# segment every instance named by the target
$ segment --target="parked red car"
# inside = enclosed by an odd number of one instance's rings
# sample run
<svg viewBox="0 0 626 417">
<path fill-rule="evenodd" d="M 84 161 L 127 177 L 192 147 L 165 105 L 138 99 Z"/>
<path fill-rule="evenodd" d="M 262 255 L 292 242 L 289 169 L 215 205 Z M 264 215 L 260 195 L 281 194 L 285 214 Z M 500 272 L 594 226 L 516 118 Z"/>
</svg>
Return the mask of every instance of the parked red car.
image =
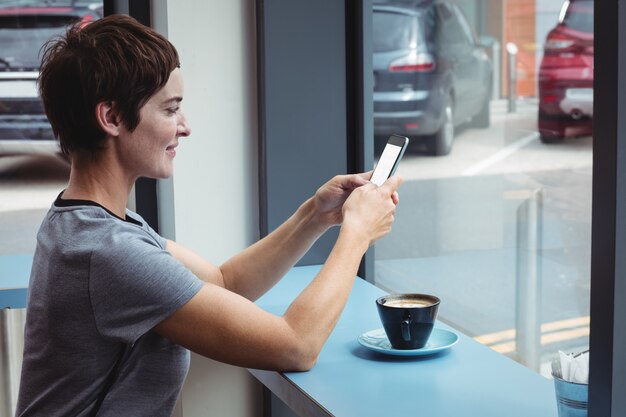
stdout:
<svg viewBox="0 0 626 417">
<path fill-rule="evenodd" d="M 538 129 L 543 143 L 557 142 L 567 136 L 590 135 L 592 130 L 593 103 L 594 53 L 593 41 L 594 37 L 593 15 L 594 11 L 594 0 L 568 0 L 563 3 L 558 23 L 548 34 L 544 47 L 544 53 L 539 72 L 539 96 Z"/>
</svg>

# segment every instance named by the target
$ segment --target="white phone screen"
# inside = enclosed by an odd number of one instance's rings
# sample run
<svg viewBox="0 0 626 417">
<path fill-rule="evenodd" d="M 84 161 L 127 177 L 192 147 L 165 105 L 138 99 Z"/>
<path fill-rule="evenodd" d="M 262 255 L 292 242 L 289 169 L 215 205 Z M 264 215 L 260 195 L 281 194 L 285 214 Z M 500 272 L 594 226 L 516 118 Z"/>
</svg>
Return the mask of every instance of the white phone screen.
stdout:
<svg viewBox="0 0 626 417">
<path fill-rule="evenodd" d="M 370 181 L 375 184 L 379 186 L 383 184 L 389 177 L 397 159 L 403 147 L 388 143 L 385 147 L 371 177 Z"/>
</svg>

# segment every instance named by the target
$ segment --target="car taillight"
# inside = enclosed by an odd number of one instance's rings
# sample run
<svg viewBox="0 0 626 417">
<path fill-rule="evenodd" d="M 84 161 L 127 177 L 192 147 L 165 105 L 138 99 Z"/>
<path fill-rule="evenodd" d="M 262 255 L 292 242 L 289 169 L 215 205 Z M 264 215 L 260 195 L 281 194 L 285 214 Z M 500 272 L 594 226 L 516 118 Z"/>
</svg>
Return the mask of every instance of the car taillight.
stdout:
<svg viewBox="0 0 626 417">
<path fill-rule="evenodd" d="M 559 99 L 559 97 L 557 95 L 553 94 L 547 94 L 541 96 L 543 102 L 546 103 L 556 103 Z"/>
<path fill-rule="evenodd" d="M 81 20 L 79 26 L 80 29 L 84 28 L 86 26 L 93 21 L 93 16 L 89 15 L 85 15 Z"/>
<path fill-rule="evenodd" d="M 550 52 L 564 52 L 573 49 L 576 43 L 575 39 L 561 33 L 555 33 L 553 32 L 548 35 L 545 45 L 544 44 L 545 51 Z"/>
<path fill-rule="evenodd" d="M 395 60 L 390 64 L 389 69 L 390 72 L 429 72 L 434 70 L 436 66 L 434 59 L 429 53 L 412 53 L 407 56 Z"/>
</svg>

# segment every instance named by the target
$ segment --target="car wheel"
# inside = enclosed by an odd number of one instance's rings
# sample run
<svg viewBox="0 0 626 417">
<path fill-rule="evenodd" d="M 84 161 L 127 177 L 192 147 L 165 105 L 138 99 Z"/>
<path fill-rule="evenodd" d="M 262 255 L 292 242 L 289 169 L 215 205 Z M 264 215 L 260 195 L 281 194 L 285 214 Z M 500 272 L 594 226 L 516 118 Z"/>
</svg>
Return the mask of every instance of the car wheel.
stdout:
<svg viewBox="0 0 626 417">
<path fill-rule="evenodd" d="M 538 117 L 538 129 L 541 142 L 545 144 L 552 144 L 561 142 L 565 136 L 565 125 L 564 121 L 557 119 L 559 118 L 552 117 L 540 111 Z"/>
<path fill-rule="evenodd" d="M 540 134 L 540 139 L 542 143 L 546 144 L 550 144 L 559 143 L 563 141 L 563 136 L 547 136 Z"/>
<path fill-rule="evenodd" d="M 431 155 L 440 156 L 449 154 L 451 150 L 454 138 L 453 100 L 449 96 L 445 104 L 443 114 L 443 121 L 440 130 L 429 139 L 428 150 Z"/>
<path fill-rule="evenodd" d="M 472 118 L 472 126 L 478 128 L 486 128 L 490 127 L 490 94 L 488 94 L 485 99 L 478 114 Z"/>
</svg>

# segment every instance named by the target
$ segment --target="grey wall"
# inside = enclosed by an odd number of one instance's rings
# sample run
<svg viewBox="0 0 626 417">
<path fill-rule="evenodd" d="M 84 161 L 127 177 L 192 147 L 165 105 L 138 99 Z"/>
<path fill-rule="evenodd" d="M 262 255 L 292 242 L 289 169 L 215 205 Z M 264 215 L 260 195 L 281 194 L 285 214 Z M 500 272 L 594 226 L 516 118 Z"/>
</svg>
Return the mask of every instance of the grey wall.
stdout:
<svg viewBox="0 0 626 417">
<path fill-rule="evenodd" d="M 266 189 L 266 195 L 261 191 L 261 234 L 269 233 L 289 217 L 305 199 L 313 195 L 317 188 L 334 175 L 347 172 L 347 149 L 345 5 L 344 1 L 328 0 L 266 0 L 259 3 L 259 53 L 260 123 L 261 157 L 260 166 L 261 190 Z M 328 233 L 309 251 L 300 264 L 323 263 L 336 236 L 335 230 Z"/>
</svg>

